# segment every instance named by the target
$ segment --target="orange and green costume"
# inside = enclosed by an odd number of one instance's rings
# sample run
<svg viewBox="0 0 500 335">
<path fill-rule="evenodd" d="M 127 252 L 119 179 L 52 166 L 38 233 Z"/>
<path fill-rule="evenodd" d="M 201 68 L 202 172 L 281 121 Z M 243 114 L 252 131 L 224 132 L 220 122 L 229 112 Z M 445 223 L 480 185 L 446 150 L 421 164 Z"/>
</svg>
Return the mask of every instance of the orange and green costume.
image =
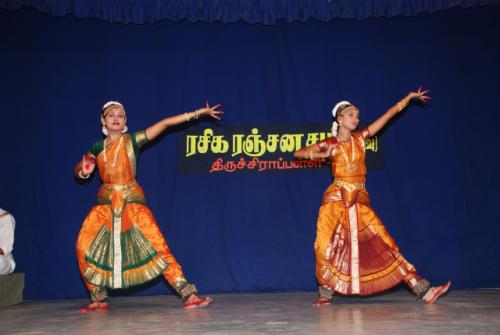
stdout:
<svg viewBox="0 0 500 335">
<path fill-rule="evenodd" d="M 97 196 L 97 204 L 92 208 L 84 221 L 76 243 L 76 250 L 79 269 L 93 301 L 98 302 L 106 301 L 108 288 L 115 289 L 126 288 L 144 283 L 162 275 L 184 299 L 197 292 L 195 286 L 187 282 L 181 267 L 172 254 L 150 210 L 147 206 L 143 191 L 136 180 L 136 165 L 140 149 L 147 141 L 145 130 L 132 134 L 126 134 L 110 143 L 104 148 L 104 140 L 96 142 L 87 154 L 95 158 L 102 184 Z"/>
<path fill-rule="evenodd" d="M 352 133 L 352 140 L 341 144 L 334 136 L 318 143 L 319 151 L 330 152 L 331 167 L 334 181 L 324 193 L 317 223 L 317 235 L 315 243 L 316 275 L 320 288 L 320 296 L 331 298 L 334 292 L 346 295 L 357 295 L 366 296 L 386 290 L 404 281 L 419 297 L 430 287 L 429 282 L 417 275 L 416 270 L 400 253 L 397 246 L 370 205 L 370 198 L 365 186 L 366 175 L 365 152 L 365 141 L 370 136 L 368 130 Z"/>
</svg>

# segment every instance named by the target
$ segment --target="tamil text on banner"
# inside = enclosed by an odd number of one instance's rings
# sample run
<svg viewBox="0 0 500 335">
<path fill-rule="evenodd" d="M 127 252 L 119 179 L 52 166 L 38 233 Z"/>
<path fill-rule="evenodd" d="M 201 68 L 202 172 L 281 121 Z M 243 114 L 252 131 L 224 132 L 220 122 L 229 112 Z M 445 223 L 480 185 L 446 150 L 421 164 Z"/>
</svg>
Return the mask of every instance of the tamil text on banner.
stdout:
<svg viewBox="0 0 500 335">
<path fill-rule="evenodd" d="M 210 128 L 194 127 L 189 128 L 180 134 L 178 168 L 179 172 L 188 173 L 197 172 L 213 174 L 220 173 L 230 174 L 239 172 L 258 173 L 273 171 L 293 171 L 305 169 L 316 169 L 321 167 L 328 166 L 329 162 L 321 160 L 298 160 L 293 157 L 293 153 L 303 147 L 311 145 L 323 140 L 332 135 L 329 131 L 329 124 L 290 125 L 278 124 L 280 125 L 244 125 L 222 126 Z M 366 141 L 366 162 L 369 169 L 382 169 L 384 165 L 384 154 L 380 136 L 376 136 Z"/>
</svg>

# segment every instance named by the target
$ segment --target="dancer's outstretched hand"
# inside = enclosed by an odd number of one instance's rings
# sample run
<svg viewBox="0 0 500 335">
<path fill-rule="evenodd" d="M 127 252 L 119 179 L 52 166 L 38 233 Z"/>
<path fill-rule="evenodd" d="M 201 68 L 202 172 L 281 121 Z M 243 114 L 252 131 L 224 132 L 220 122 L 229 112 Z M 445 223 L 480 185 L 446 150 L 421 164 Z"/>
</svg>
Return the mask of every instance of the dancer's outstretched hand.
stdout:
<svg viewBox="0 0 500 335">
<path fill-rule="evenodd" d="M 206 107 L 205 108 L 201 108 L 195 111 L 201 116 L 206 115 L 208 115 L 217 120 L 221 120 L 221 118 L 222 117 L 218 116 L 224 113 L 222 110 L 217 110 L 220 106 L 221 108 L 221 104 L 217 104 L 211 107 L 210 108 L 209 103 L 207 100 L 206 105 Z"/>
<path fill-rule="evenodd" d="M 424 103 L 428 103 L 428 102 L 431 98 L 431 97 L 427 95 L 430 91 L 431 90 L 425 89 L 424 91 L 421 85 L 416 92 L 410 92 L 407 97 L 411 100 L 415 99 Z"/>
</svg>

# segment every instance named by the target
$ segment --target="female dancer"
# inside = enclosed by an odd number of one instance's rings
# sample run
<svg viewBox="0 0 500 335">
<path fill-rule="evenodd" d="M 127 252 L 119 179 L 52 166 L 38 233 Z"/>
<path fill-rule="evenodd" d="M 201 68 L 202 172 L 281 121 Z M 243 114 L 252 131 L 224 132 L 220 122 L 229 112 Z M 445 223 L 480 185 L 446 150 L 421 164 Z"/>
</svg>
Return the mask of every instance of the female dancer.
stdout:
<svg viewBox="0 0 500 335">
<path fill-rule="evenodd" d="M 126 114 L 123 105 L 115 101 L 109 101 L 103 107 L 101 113 L 102 130 L 107 138 L 96 142 L 75 169 L 75 175 L 82 179 L 89 178 L 97 165 L 102 184 L 98 194 L 97 203 L 88 214 L 79 233 L 76 245 L 76 249 L 79 268 L 92 301 L 89 305 L 81 309 L 80 312 L 107 309 L 107 288 L 116 289 L 130 287 L 144 283 L 162 275 L 183 299 L 185 308 L 205 307 L 213 301 L 210 297 L 202 298 L 198 296 L 196 287 L 187 281 L 180 266 L 172 254 L 151 212 L 146 203 L 143 191 L 135 179 L 137 161 L 141 147 L 146 143 L 154 139 L 168 128 L 207 115 L 217 120 L 223 112 L 216 109 L 221 105 L 210 107 L 207 102 L 206 107 L 195 111 L 166 118 L 143 131 L 127 135 Z"/>
<path fill-rule="evenodd" d="M 324 193 L 317 223 L 317 237 L 315 242 L 316 274 L 319 285 L 319 298 L 314 302 L 315 306 L 330 304 L 335 292 L 345 295 L 359 295 L 364 296 L 384 291 L 404 281 L 418 297 L 428 304 L 433 303 L 449 289 L 450 282 L 440 286 L 431 287 L 429 282 L 418 275 L 415 268 L 400 253 L 396 244 L 370 206 L 370 199 L 365 186 L 366 173 L 365 156 L 365 140 L 379 132 L 393 116 L 402 111 L 413 99 L 426 103 L 431 98 L 426 95 L 430 91 L 419 88 L 417 92 L 411 92 L 379 118 L 365 129 L 355 132 L 359 122 L 359 110 L 347 101 L 340 101 L 332 111 L 334 119 L 332 130 L 334 136 L 296 152 L 294 157 L 302 159 L 330 159 L 334 181 Z"/>
</svg>

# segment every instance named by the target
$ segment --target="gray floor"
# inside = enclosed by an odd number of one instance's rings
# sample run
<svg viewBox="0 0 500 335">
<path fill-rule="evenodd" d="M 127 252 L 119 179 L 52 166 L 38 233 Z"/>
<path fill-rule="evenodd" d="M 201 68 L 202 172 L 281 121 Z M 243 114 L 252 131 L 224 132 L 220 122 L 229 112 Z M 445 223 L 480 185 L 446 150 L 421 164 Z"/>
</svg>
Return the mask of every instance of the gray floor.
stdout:
<svg viewBox="0 0 500 335">
<path fill-rule="evenodd" d="M 316 295 L 312 293 L 214 295 L 215 301 L 208 309 L 184 311 L 179 299 L 172 296 L 136 297 L 112 298 L 109 311 L 80 314 L 76 312 L 87 300 L 28 301 L 16 306 L 0 309 L 0 334 L 184 334 L 375 334 L 500 334 L 500 290 L 486 290 L 452 291 L 434 305 L 424 305 L 404 290 L 368 298 L 336 298 L 333 305 L 317 308 L 310 306 Z"/>
</svg>

